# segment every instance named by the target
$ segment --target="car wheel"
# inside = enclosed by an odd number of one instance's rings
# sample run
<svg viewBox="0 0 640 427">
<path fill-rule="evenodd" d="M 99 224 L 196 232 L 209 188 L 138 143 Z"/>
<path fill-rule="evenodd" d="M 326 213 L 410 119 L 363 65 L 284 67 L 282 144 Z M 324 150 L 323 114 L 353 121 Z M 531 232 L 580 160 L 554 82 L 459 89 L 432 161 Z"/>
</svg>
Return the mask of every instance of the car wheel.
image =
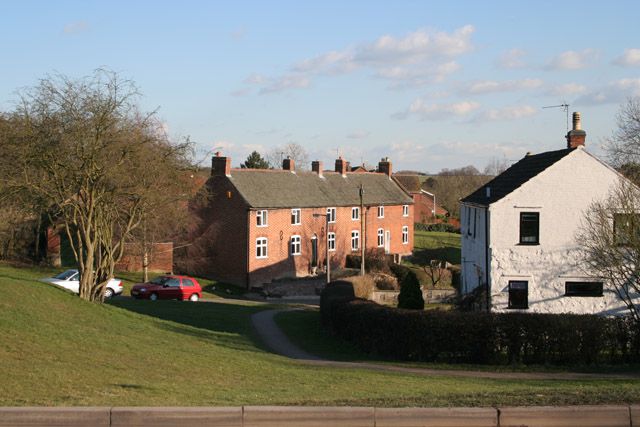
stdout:
<svg viewBox="0 0 640 427">
<path fill-rule="evenodd" d="M 156 293 L 152 293 L 149 298 L 152 301 L 156 301 L 158 298 L 158 294 Z"/>
<path fill-rule="evenodd" d="M 196 293 L 192 294 L 189 298 L 189 300 L 193 302 L 197 302 L 199 299 L 199 298 L 198 294 L 194 294 Z"/>
<path fill-rule="evenodd" d="M 113 297 L 114 293 L 114 291 L 110 288 L 106 288 L 104 292 L 104 297 L 105 299 L 109 299 Z"/>
</svg>

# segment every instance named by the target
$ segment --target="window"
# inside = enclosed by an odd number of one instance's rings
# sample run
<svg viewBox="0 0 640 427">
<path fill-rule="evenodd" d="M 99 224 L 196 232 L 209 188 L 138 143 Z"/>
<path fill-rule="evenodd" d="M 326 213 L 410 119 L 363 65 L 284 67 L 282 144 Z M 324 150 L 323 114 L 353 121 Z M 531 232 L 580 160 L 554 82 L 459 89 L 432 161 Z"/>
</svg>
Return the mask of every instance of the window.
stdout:
<svg viewBox="0 0 640 427">
<path fill-rule="evenodd" d="M 358 207 L 353 207 L 352 210 L 352 220 L 359 220 L 360 214 L 360 208 Z"/>
<path fill-rule="evenodd" d="M 603 297 L 603 282 L 576 282 L 566 281 L 565 284 L 565 296 L 588 297 Z"/>
<path fill-rule="evenodd" d="M 408 217 L 409 215 L 409 206 L 407 205 L 403 205 L 402 210 L 403 208 L 403 215 L 404 217 Z"/>
<path fill-rule="evenodd" d="M 334 232 L 329 232 L 327 236 L 328 240 L 328 250 L 331 251 L 335 251 L 336 249 L 335 243 L 336 239 L 336 236 Z"/>
<path fill-rule="evenodd" d="M 267 258 L 267 238 L 258 238 L 256 241 L 256 258 Z"/>
<path fill-rule="evenodd" d="M 359 246 L 359 231 L 355 230 L 354 229 L 351 233 L 351 248 L 353 251 L 358 250 Z"/>
<path fill-rule="evenodd" d="M 384 218 L 384 206 L 378 206 L 377 210 L 377 214 L 378 218 Z"/>
<path fill-rule="evenodd" d="M 301 210 L 299 209 L 292 209 L 291 212 L 291 224 L 294 225 L 300 225 L 301 221 Z"/>
<path fill-rule="evenodd" d="M 508 289 L 509 293 L 508 308 L 511 309 L 528 309 L 528 281 L 509 281 Z"/>
<path fill-rule="evenodd" d="M 335 223 L 336 221 L 336 208 L 334 207 L 330 207 L 332 208 L 327 208 L 327 213 L 329 216 L 329 223 Z"/>
<path fill-rule="evenodd" d="M 291 237 L 291 255 L 300 255 L 301 253 L 301 237 L 297 235 L 295 235 Z"/>
<path fill-rule="evenodd" d="M 471 209 L 470 207 L 466 207 L 467 219 L 466 223 L 467 235 L 471 235 Z M 435 210 L 435 207 L 434 208 Z"/>
<path fill-rule="evenodd" d="M 163 285 L 163 286 L 168 287 L 179 287 L 180 285 L 180 280 L 177 278 L 169 278 Z"/>
<path fill-rule="evenodd" d="M 640 238 L 640 217 L 634 213 L 614 213 L 613 222 L 614 239 L 616 244 L 622 246 L 628 245 L 633 241 L 631 240 Z"/>
<path fill-rule="evenodd" d="M 539 212 L 520 212 L 520 245 L 539 245 Z"/>
<path fill-rule="evenodd" d="M 402 243 L 404 244 L 408 244 L 409 240 L 409 227 L 407 226 L 403 226 L 402 229 Z"/>
<path fill-rule="evenodd" d="M 267 217 L 268 212 L 265 210 L 261 210 L 256 212 L 256 223 L 258 227 L 266 227 L 268 224 L 268 215 Z"/>
<path fill-rule="evenodd" d="M 182 286 L 185 287 L 193 287 L 194 285 L 193 281 L 190 279 L 183 278 L 182 281 Z"/>
<path fill-rule="evenodd" d="M 381 228 L 377 230 L 377 243 L 378 247 L 383 247 L 384 245 L 384 230 Z"/>
</svg>

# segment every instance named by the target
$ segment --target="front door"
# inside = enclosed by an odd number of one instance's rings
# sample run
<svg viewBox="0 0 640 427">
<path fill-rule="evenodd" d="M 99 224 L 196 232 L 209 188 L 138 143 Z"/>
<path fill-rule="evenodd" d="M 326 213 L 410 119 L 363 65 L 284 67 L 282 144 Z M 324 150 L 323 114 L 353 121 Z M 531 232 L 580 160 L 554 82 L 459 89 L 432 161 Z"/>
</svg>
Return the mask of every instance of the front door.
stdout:
<svg viewBox="0 0 640 427">
<path fill-rule="evenodd" d="M 390 232 L 391 231 L 387 230 L 385 232 L 385 241 L 384 243 L 385 253 L 388 254 L 390 253 Z"/>
<path fill-rule="evenodd" d="M 317 267 L 318 263 L 318 241 L 317 236 L 313 235 L 312 240 L 311 239 L 312 247 L 311 266 L 313 267 Z"/>
</svg>

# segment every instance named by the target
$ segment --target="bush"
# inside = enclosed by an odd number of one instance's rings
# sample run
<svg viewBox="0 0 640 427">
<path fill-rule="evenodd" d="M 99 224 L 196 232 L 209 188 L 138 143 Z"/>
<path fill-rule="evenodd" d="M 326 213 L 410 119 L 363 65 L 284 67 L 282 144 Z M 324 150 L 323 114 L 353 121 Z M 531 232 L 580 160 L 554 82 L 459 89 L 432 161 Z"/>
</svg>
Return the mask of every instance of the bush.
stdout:
<svg viewBox="0 0 640 427">
<path fill-rule="evenodd" d="M 364 351 L 400 360 L 455 363 L 501 364 L 545 364 L 578 366 L 595 364 L 640 363 L 640 332 L 630 319 L 606 318 L 593 315 L 457 312 L 407 310 L 390 308 L 367 301 L 345 297 L 347 292 L 339 288 L 334 291 L 342 296 L 323 296 L 321 307 L 324 325 L 335 334 L 354 343 Z"/>
<path fill-rule="evenodd" d="M 448 223 L 436 223 L 430 224 L 414 223 L 414 229 L 420 231 L 424 231 L 447 232 L 460 234 L 460 229 Z"/>
<path fill-rule="evenodd" d="M 373 277 L 369 275 L 362 276 L 354 276 L 344 279 L 344 281 L 351 283 L 353 287 L 355 297 L 360 298 L 367 299 L 371 298 L 372 293 L 376 288 L 376 283 Z"/>
<path fill-rule="evenodd" d="M 408 271 L 403 275 L 403 279 L 398 278 L 400 285 L 400 292 L 398 296 L 398 308 L 420 310 L 424 310 L 424 301 L 421 288 L 420 283 L 415 273 L 411 270 L 407 269 Z"/>
<path fill-rule="evenodd" d="M 370 248 L 365 251 L 365 270 L 368 272 L 383 272 L 387 273 L 390 272 L 390 266 L 393 265 L 393 260 L 392 256 L 385 254 L 384 250 L 380 248 Z M 350 255 L 352 254 L 346 256 L 345 266 L 348 268 L 355 268 L 360 269 L 361 265 L 361 255 Z"/>
</svg>

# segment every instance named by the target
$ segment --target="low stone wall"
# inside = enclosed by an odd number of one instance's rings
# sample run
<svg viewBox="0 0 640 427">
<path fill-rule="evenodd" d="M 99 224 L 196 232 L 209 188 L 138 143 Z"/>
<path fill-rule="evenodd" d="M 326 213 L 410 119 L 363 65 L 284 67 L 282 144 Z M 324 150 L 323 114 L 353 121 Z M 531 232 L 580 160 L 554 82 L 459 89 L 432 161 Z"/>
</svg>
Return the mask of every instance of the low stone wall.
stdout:
<svg viewBox="0 0 640 427">
<path fill-rule="evenodd" d="M 209 427 L 320 427 L 328 426 L 363 427 L 443 427 L 447 426 L 470 427 L 562 426 L 567 427 L 627 427 L 640 424 L 640 406 L 620 406 L 527 407 L 481 408 L 385 408 L 363 407 L 288 407 L 266 406 L 222 407 L 184 407 L 180 408 L 140 407 L 10 407 L 0 408 L 0 426 L 55 426 L 136 427 L 154 426 Z"/>
<path fill-rule="evenodd" d="M 454 297 L 457 292 L 453 289 L 423 289 L 422 292 L 425 303 L 440 303 L 445 301 L 450 298 Z M 372 292 L 371 300 L 379 304 L 397 306 L 399 291 L 385 291 L 377 290 Z"/>
</svg>

